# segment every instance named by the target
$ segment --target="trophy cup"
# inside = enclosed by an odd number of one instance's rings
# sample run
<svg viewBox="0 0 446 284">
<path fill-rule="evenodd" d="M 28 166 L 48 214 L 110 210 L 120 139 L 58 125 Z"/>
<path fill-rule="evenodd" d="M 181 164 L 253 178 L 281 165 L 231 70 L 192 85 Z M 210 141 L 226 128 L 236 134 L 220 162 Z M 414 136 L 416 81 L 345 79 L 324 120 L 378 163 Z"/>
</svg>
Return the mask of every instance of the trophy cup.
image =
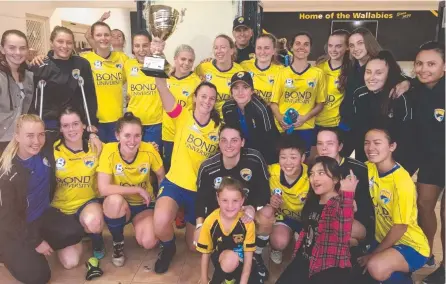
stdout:
<svg viewBox="0 0 446 284">
<path fill-rule="evenodd" d="M 173 33 L 180 17 L 180 13 L 175 9 L 171 7 L 163 5 L 150 5 L 148 2 L 145 9 L 145 17 L 147 29 L 151 33 L 152 37 L 156 37 L 162 39 L 164 42 Z M 168 74 L 170 67 L 166 60 L 161 55 L 153 54 L 154 55 L 145 57 L 143 67 L 141 70 L 145 75 L 153 77 L 164 78 L 169 78 Z"/>
</svg>

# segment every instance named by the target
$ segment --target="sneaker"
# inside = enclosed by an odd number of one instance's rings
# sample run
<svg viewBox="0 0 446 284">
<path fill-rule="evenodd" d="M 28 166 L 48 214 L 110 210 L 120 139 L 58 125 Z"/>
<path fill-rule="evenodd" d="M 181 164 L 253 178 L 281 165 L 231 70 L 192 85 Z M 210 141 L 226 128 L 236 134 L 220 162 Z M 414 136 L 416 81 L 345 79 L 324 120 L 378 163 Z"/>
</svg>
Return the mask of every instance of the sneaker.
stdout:
<svg viewBox="0 0 446 284">
<path fill-rule="evenodd" d="M 445 280 L 445 267 L 444 265 L 440 265 L 434 272 L 430 274 L 423 280 L 422 281 L 423 284 L 442 284 L 446 283 Z"/>
<path fill-rule="evenodd" d="M 157 274 L 161 274 L 165 273 L 168 269 L 171 262 L 176 252 L 176 246 L 174 242 L 171 246 L 162 247 L 160 252 L 158 256 L 158 259 L 155 264 L 155 271 Z"/>
<path fill-rule="evenodd" d="M 113 248 L 112 263 L 117 267 L 121 267 L 123 266 L 125 261 L 124 250 L 124 241 L 120 241 L 122 242 L 113 242 Z"/>
<path fill-rule="evenodd" d="M 186 223 L 184 217 L 184 209 L 180 208 L 175 219 L 175 224 L 177 229 L 182 229 L 186 227 Z"/>
<path fill-rule="evenodd" d="M 226 280 L 226 278 L 223 282 L 223 284 L 235 284 L 236 282 L 236 280 L 234 279 L 230 280 Z"/>
<path fill-rule="evenodd" d="M 266 280 L 269 276 L 269 273 L 265 265 L 261 254 L 254 253 L 253 256 L 253 257 L 254 262 L 252 263 L 256 265 L 256 270 L 260 277 L 260 279 Z"/>
<path fill-rule="evenodd" d="M 87 270 L 86 279 L 88 281 L 101 276 L 103 275 L 103 271 L 99 268 L 99 261 L 97 258 L 91 257 L 86 263 Z"/>
<path fill-rule="evenodd" d="M 98 259 L 99 259 L 99 260 L 104 258 L 105 256 L 106 251 L 104 246 L 101 248 L 94 248 L 93 251 L 93 256 Z"/>
<path fill-rule="evenodd" d="M 430 256 L 430 257 L 426 263 L 423 267 L 428 268 L 434 268 L 436 264 L 435 261 L 434 255 Z M 443 282 L 442 284 L 444 284 Z"/>
<path fill-rule="evenodd" d="M 282 259 L 283 255 L 282 251 L 275 250 L 271 250 L 270 259 L 276 264 L 280 264 L 282 263 Z"/>
</svg>

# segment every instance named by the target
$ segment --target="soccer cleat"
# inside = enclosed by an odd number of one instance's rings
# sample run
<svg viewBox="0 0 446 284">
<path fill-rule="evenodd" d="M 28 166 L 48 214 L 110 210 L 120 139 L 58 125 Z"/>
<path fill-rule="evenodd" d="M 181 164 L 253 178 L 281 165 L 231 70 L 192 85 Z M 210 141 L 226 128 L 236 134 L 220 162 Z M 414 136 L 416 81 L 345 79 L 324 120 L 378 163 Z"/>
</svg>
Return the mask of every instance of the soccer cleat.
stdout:
<svg viewBox="0 0 446 284">
<path fill-rule="evenodd" d="M 175 219 L 175 224 L 177 229 L 182 229 L 186 227 L 186 223 L 184 217 L 185 217 L 184 213 L 184 209 L 182 208 L 180 208 Z"/>
<path fill-rule="evenodd" d="M 86 263 L 87 270 L 86 279 L 88 281 L 101 276 L 103 275 L 103 271 L 99 268 L 99 261 L 97 258 L 91 257 Z"/>
<path fill-rule="evenodd" d="M 269 273 L 265 265 L 261 254 L 254 253 L 253 256 L 253 260 L 254 260 L 253 264 L 256 266 L 256 270 L 258 274 L 260 277 L 260 279 L 267 280 L 269 276 Z"/>
<path fill-rule="evenodd" d="M 125 261 L 124 248 L 124 241 L 120 241 L 122 242 L 113 242 L 113 248 L 112 263 L 117 267 L 121 267 L 123 266 Z"/>
<path fill-rule="evenodd" d="M 283 255 L 282 251 L 275 250 L 271 250 L 270 259 L 276 264 L 281 264 L 282 262 Z"/>
<path fill-rule="evenodd" d="M 175 243 L 172 243 L 172 244 L 168 246 L 162 247 L 160 252 L 158 256 L 158 259 L 155 264 L 155 271 L 157 274 L 161 274 L 165 273 L 168 269 L 171 262 L 176 252 L 176 247 Z"/>
</svg>

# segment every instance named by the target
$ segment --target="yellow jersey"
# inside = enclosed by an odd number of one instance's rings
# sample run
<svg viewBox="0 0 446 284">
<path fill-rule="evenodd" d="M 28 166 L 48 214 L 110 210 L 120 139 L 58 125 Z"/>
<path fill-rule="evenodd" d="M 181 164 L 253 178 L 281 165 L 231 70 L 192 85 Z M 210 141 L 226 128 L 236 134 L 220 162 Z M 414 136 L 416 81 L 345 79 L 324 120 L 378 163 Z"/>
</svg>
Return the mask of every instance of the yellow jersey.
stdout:
<svg viewBox="0 0 446 284">
<path fill-rule="evenodd" d="M 252 252 L 256 250 L 255 239 L 255 226 L 254 222 L 245 224 L 240 220 L 244 213 L 240 212 L 233 222 L 229 231 L 226 231 L 223 227 L 220 215 L 220 209 L 218 208 L 211 213 L 205 220 L 201 229 L 197 245 L 197 252 L 206 253 L 221 252 L 225 250 L 231 250 L 237 253 L 240 259 L 244 260 L 244 252 Z"/>
<path fill-rule="evenodd" d="M 382 242 L 394 224 L 404 224 L 408 226 L 406 231 L 400 240 L 395 243 L 396 245 L 400 244 L 410 246 L 423 256 L 428 257 L 430 254 L 430 248 L 426 237 L 422 230 L 417 223 L 418 212 L 416 198 L 416 190 L 415 185 L 407 171 L 398 164 L 393 169 L 386 173 L 380 174 L 375 164 L 366 161 L 368 169 L 369 185 L 370 193 L 375 210 L 376 223 L 375 228 L 375 237 L 378 242 Z"/>
<path fill-rule="evenodd" d="M 130 99 L 127 109 L 128 112 L 132 112 L 135 116 L 140 118 L 143 125 L 154 125 L 162 123 L 162 115 L 163 111 L 162 102 L 158 90 L 156 86 L 154 77 L 146 76 L 141 70 L 143 65 L 138 62 L 137 59 L 129 59 L 124 65 L 124 69 L 127 81 L 127 93 Z"/>
<path fill-rule="evenodd" d="M 201 79 L 212 83 L 216 86 L 218 93 L 215 107 L 219 113 L 222 118 L 222 108 L 223 104 L 231 98 L 230 83 L 232 76 L 236 73 L 244 70 L 240 65 L 234 62 L 232 66 L 229 70 L 225 71 L 219 70 L 215 64 L 215 60 L 210 61 L 202 63 L 196 67 L 196 73 Z"/>
<path fill-rule="evenodd" d="M 178 104 L 180 104 L 183 108 L 188 110 L 192 109 L 194 93 L 196 87 L 200 84 L 201 80 L 194 72 L 185 77 L 177 78 L 173 75 L 167 80 L 168 88 L 175 98 Z M 163 114 L 162 137 L 162 140 L 172 142 L 174 141 L 175 131 L 175 124 L 172 118 L 164 111 Z"/>
<path fill-rule="evenodd" d="M 73 151 L 59 140 L 53 144 L 55 163 L 56 189 L 51 205 L 66 214 L 75 214 L 81 206 L 90 200 L 98 196 L 97 190 L 96 171 L 99 163 L 97 155 L 91 151 L 91 147 L 86 154 L 83 150 L 77 151 Z"/>
<path fill-rule="evenodd" d="M 257 95 L 262 98 L 265 102 L 269 103 L 271 101 L 272 95 L 273 86 L 276 78 L 278 74 L 283 67 L 282 65 L 278 65 L 273 63 L 265 69 L 260 69 L 256 63 L 256 59 L 252 59 L 244 61 L 240 64 L 246 71 L 250 73 L 253 78 L 254 88 Z"/>
<path fill-rule="evenodd" d="M 279 73 L 275 81 L 273 88 L 273 94 L 270 102 L 278 104 L 279 110 L 282 115 L 290 108 L 294 108 L 300 115 L 305 115 L 311 111 L 315 107 L 316 103 L 325 103 L 325 79 L 322 70 L 309 64 L 307 68 L 301 73 L 295 72 L 291 65 L 282 69 Z M 315 116 L 305 122 L 302 126 L 294 129 L 297 130 L 313 129 L 315 126 Z M 285 131 L 276 120 L 276 125 L 281 132 Z"/>
<path fill-rule="evenodd" d="M 341 66 L 335 69 L 332 68 L 329 60 L 328 60 L 317 66 L 324 72 L 326 87 L 326 99 L 323 110 L 316 116 L 316 125 L 324 127 L 335 127 L 339 125 L 340 119 L 340 106 L 344 97 L 344 93 L 341 93 L 338 89 L 339 80 L 339 76 L 341 71 Z"/>
<path fill-rule="evenodd" d="M 123 86 L 126 80 L 124 71 L 123 70 L 124 65 L 128 58 L 123 52 L 118 52 L 112 51 L 107 59 L 97 55 L 94 51 L 79 54 L 90 62 L 91 67 L 94 80 L 98 106 L 97 117 L 100 123 L 116 122 L 123 114 L 123 93 L 122 95 Z"/>
<path fill-rule="evenodd" d="M 310 184 L 307 172 L 308 172 L 308 165 L 302 164 L 301 174 L 293 184 L 289 185 L 285 179 L 284 174 L 278 163 L 269 166 L 270 180 L 269 179 L 271 194 L 274 194 L 275 190 L 279 189 L 282 194 L 282 198 L 283 202 L 277 212 L 276 217 L 277 220 L 283 220 L 283 218 L 288 218 L 300 221 L 301 219 L 301 213 L 309 192 Z"/>
<path fill-rule="evenodd" d="M 219 126 L 216 126 L 212 119 L 205 125 L 201 125 L 194 119 L 192 110 L 182 109 L 181 113 L 173 119 L 175 123 L 176 130 L 174 140 L 174 145 L 172 153 L 171 167 L 166 176 L 168 180 L 177 185 L 188 190 L 197 191 L 196 183 L 199 167 L 203 161 L 213 155 L 218 151 L 219 131 Z M 163 191 L 161 187 L 159 195 Z"/>
<path fill-rule="evenodd" d="M 100 158 L 97 172 L 105 173 L 112 176 L 113 182 L 115 185 L 126 186 L 135 186 L 143 188 L 149 193 L 152 201 L 156 200 L 155 199 L 152 186 L 150 182 L 150 170 L 157 172 L 163 165 L 162 160 L 158 152 L 151 143 L 141 142 L 136 156 L 132 162 L 125 161 L 121 156 L 118 142 L 112 142 L 104 145 Z M 137 194 L 133 194 L 129 195 L 125 195 L 124 197 L 130 205 L 141 205 L 144 203 L 142 197 Z"/>
</svg>

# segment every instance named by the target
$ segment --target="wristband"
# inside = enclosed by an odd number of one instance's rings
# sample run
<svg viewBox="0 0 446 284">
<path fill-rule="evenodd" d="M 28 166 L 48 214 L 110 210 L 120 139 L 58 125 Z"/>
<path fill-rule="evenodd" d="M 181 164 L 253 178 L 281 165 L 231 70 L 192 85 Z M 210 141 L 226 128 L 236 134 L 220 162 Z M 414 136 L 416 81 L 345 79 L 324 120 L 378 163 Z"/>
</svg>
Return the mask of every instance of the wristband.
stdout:
<svg viewBox="0 0 446 284">
<path fill-rule="evenodd" d="M 200 229 L 203 225 L 203 223 L 198 223 L 200 224 L 196 224 L 196 230 Z"/>
</svg>

